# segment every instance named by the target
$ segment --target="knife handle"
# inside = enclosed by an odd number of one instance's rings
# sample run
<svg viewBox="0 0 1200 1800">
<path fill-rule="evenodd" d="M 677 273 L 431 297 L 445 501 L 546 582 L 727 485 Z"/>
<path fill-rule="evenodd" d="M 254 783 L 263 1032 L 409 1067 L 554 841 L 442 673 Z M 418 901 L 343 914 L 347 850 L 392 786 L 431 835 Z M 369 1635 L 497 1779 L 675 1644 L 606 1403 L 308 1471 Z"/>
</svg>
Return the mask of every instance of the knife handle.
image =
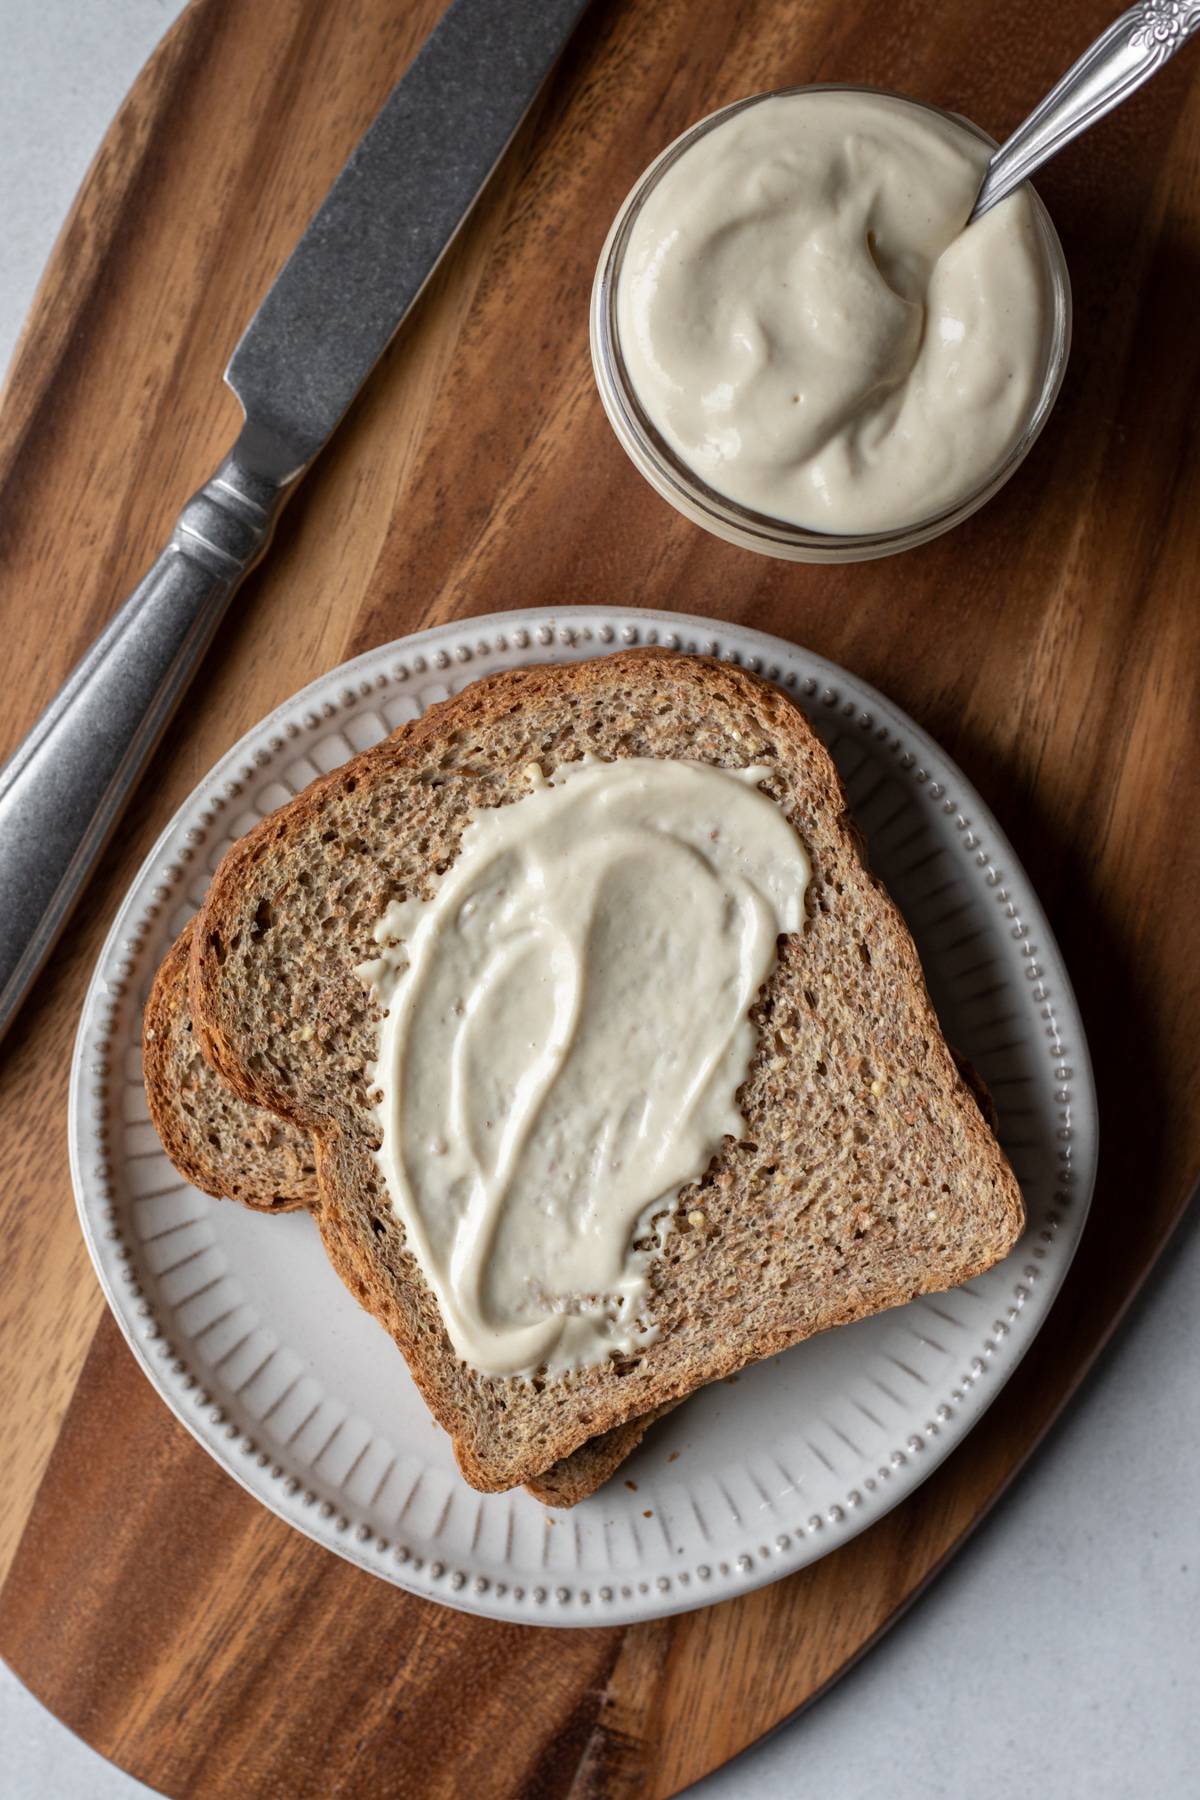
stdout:
<svg viewBox="0 0 1200 1800">
<path fill-rule="evenodd" d="M 0 773 L 0 1038 L 49 954 L 238 585 L 266 549 L 292 483 L 258 475 L 239 454 L 241 439 L 216 473 L 185 505 L 165 550 L 78 665 Z"/>
</svg>

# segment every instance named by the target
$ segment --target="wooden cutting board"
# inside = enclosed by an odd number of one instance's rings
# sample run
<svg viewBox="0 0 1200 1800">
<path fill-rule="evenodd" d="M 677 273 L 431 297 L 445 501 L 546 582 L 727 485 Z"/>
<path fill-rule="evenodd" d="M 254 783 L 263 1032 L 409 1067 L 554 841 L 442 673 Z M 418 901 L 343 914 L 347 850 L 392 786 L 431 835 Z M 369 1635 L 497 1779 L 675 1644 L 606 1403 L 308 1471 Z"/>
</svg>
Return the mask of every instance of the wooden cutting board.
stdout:
<svg viewBox="0 0 1200 1800">
<path fill-rule="evenodd" d="M 961 111 L 1003 136 L 1110 16 L 1110 0 L 846 3 L 842 0 L 596 0 L 557 73 L 411 321 L 286 517 L 270 559 L 244 589 L 61 949 L 0 1053 L 0 1484 L 0 1652 L 48 1706 L 99 1750 L 170 1796 L 667 1796 L 820 1694 L 897 1616 L 989 1507 L 1078 1383 L 1180 1215 L 1200 1165 L 1199 720 L 1200 544 L 1200 58 L 1186 56 L 1043 177 L 1076 284 L 1076 347 L 1057 414 L 1024 469 L 998 499 L 951 536 L 894 561 L 834 569 L 793 567 L 718 544 L 667 510 L 624 460 L 593 393 L 585 338 L 588 283 L 611 214 L 649 156 L 697 115 L 762 86 L 841 78 L 890 86 Z M 203 772 L 248 726 L 316 673 L 366 647 L 454 615 L 576 601 L 639 603 L 735 618 L 804 643 L 881 686 L 943 742 L 999 815 L 1046 902 L 1079 992 L 1096 1060 L 1104 1134 L 1100 1186 L 1081 1254 L 1046 1330 L 968 1443 L 889 1518 L 815 1567 L 723 1607 L 637 1628 L 562 1633 L 474 1620 L 389 1589 L 292 1533 L 216 1468 L 155 1398 L 106 1315 L 74 1217 L 63 1132 L 69 1055 L 86 978 L 113 910 L 154 836 Z M 6 685 L 0 752 L 11 748 L 164 539 L 180 502 L 212 469 L 237 423 L 218 373 L 263 288 L 437 14 L 440 0 L 196 0 L 145 71 L 107 137 L 50 262 L 0 410 L 0 574 Z"/>
</svg>

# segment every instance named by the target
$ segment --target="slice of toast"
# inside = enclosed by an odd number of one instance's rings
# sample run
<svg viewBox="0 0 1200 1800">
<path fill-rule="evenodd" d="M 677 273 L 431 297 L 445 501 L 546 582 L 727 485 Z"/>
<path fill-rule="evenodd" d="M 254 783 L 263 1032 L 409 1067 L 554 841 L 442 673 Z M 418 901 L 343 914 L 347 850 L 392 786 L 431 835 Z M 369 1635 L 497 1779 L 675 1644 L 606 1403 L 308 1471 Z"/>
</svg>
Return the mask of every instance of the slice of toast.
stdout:
<svg viewBox="0 0 1200 1800">
<path fill-rule="evenodd" d="M 203 1057 L 193 1032 L 187 989 L 187 971 L 192 931 L 190 922 L 168 951 L 158 971 L 143 1016 L 143 1070 L 150 1114 L 169 1158 L 185 1180 L 214 1197 L 235 1199 L 255 1211 L 278 1213 L 315 1206 L 319 1199 L 311 1139 L 294 1125 L 233 1095 Z M 655 1414 L 631 1420 L 586 1443 L 525 1484 L 530 1492 L 546 1505 L 563 1508 L 577 1504 L 604 1484 L 639 1443 Z"/>
<path fill-rule="evenodd" d="M 494 1491 L 531 1479 L 586 1440 L 820 1331 L 971 1279 L 1008 1253 L 1023 1227 L 1024 1209 L 1016 1180 L 944 1044 L 907 927 L 867 865 L 833 763 L 797 708 L 776 688 L 736 668 L 661 650 L 488 676 L 310 787 L 230 849 L 217 871 L 193 937 L 189 982 L 193 1019 L 206 1056 L 241 1097 L 288 1119 L 313 1137 L 322 1199 L 318 1217 L 327 1252 L 346 1284 L 392 1333 L 471 1484 Z M 457 1359 L 380 1180 L 368 1070 L 376 1050 L 377 1008 L 355 970 L 376 952 L 371 930 L 391 900 L 428 895 L 455 855 L 472 812 L 523 796 L 531 761 L 545 771 L 583 756 L 662 756 L 771 769 L 763 784 L 796 829 L 813 863 L 805 931 L 780 940 L 778 962 L 752 1008 L 759 1039 L 739 1099 L 746 1135 L 724 1141 L 705 1174 L 686 1188 L 650 1277 L 656 1339 L 630 1358 L 539 1381 L 487 1377 Z"/>
</svg>

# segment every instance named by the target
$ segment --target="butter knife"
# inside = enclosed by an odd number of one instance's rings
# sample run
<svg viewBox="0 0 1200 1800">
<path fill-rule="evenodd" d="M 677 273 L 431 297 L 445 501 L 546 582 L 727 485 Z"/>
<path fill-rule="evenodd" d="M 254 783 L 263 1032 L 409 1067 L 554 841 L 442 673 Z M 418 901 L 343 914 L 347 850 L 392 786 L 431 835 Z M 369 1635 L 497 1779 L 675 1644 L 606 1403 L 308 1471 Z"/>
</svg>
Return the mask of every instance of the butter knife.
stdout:
<svg viewBox="0 0 1200 1800">
<path fill-rule="evenodd" d="M 588 0 L 454 0 L 340 174 L 234 351 L 224 377 L 243 408 L 244 428 L 213 476 L 184 506 L 167 547 L 0 772 L 0 1038 L 43 965 L 241 580 L 265 553 L 284 503 L 328 440 L 469 212 L 585 9 Z"/>
</svg>

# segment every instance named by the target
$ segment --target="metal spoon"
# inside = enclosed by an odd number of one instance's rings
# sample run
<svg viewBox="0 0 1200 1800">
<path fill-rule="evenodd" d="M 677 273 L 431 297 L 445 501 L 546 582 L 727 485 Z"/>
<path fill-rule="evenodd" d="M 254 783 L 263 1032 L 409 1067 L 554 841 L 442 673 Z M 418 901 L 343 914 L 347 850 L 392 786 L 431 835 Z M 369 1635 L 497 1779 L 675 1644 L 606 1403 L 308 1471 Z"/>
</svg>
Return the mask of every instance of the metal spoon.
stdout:
<svg viewBox="0 0 1200 1800">
<path fill-rule="evenodd" d="M 972 222 L 1016 188 L 1061 149 L 1121 103 L 1179 50 L 1200 24 L 1200 0 L 1143 0 L 1125 12 L 1091 45 L 1040 104 L 993 155 L 971 215 Z"/>
</svg>

